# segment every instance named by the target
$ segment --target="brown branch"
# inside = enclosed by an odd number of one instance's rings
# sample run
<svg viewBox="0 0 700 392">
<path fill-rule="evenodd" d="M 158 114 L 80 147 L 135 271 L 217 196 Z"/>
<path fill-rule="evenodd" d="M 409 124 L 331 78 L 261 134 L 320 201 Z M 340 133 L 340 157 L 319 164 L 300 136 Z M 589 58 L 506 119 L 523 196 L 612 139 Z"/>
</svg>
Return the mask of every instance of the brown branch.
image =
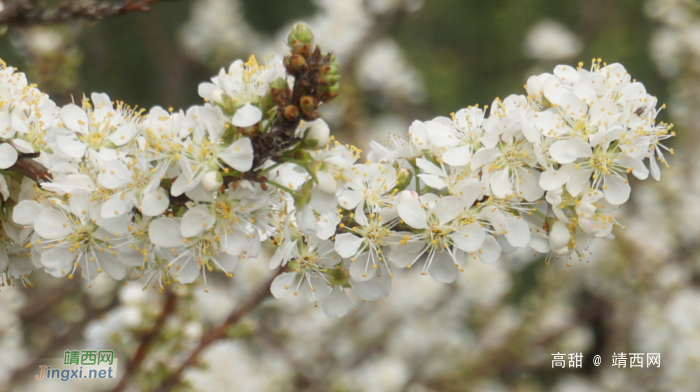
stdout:
<svg viewBox="0 0 700 392">
<path fill-rule="evenodd" d="M 63 347 L 67 347 L 83 337 L 83 332 L 90 322 L 99 318 L 119 305 L 119 296 L 113 295 L 110 301 L 106 306 L 98 307 L 90 304 L 89 298 L 86 294 L 82 299 L 82 303 L 85 315 L 80 321 L 70 326 L 70 328 L 64 332 L 51 336 L 49 340 L 50 344 L 39 352 L 32 355 L 33 359 L 14 372 L 6 385 L 12 386 L 32 377 L 31 374 L 35 372 L 38 366 L 45 362 L 45 358 L 50 358 L 56 350 Z"/>
<path fill-rule="evenodd" d="M 237 322 L 263 302 L 270 294 L 270 287 L 273 281 L 283 270 L 279 269 L 266 280 L 263 282 L 243 304 L 232 312 L 222 324 L 205 334 L 196 348 L 190 354 L 184 362 L 160 384 L 161 385 L 153 390 L 159 392 L 166 392 L 171 390 L 181 382 L 182 376 L 186 369 L 196 364 L 201 353 L 213 343 L 224 337 L 231 326 L 235 325 Z"/>
<path fill-rule="evenodd" d="M 120 4 L 90 0 L 66 0 L 55 8 L 51 9 L 46 8 L 36 0 L 17 0 L 5 5 L 0 14 L 0 25 L 7 25 L 24 27 L 34 25 L 42 25 L 64 23 L 75 20 L 87 20 L 91 21 L 120 16 L 134 12 L 145 12 L 150 11 L 152 6 L 159 2 L 172 1 L 177 0 L 128 0 Z"/>
<path fill-rule="evenodd" d="M 295 82 L 293 90 L 277 91 L 275 102 L 277 106 L 277 116 L 269 131 L 264 133 L 256 132 L 250 136 L 254 152 L 253 168 L 258 169 L 243 173 L 237 177 L 225 177 L 225 184 L 242 179 L 263 182 L 265 178 L 258 178 L 261 166 L 269 159 L 279 159 L 285 151 L 299 142 L 299 138 L 295 137 L 295 133 L 301 120 L 313 120 L 318 117 L 315 108 L 304 110 L 302 103 L 303 99 L 313 97 L 317 106 L 331 100 L 336 96 L 326 91 L 322 91 L 318 87 L 324 84 L 321 74 L 321 69 L 330 66 L 332 54 L 323 54 L 318 46 L 308 54 L 303 67 L 296 69 L 287 66 L 287 72 L 295 77 Z M 17 163 L 9 169 L 38 182 L 51 182 L 52 177 L 48 170 L 39 163 L 33 160 L 34 155 L 24 155 L 19 158 Z M 177 207 L 185 204 L 189 199 L 184 194 L 178 197 L 170 196 L 171 204 Z M 154 2 L 158 0 L 145 0 L 132 6 L 134 7 L 149 1 Z M 170 185 L 167 180 L 163 187 L 169 191 Z"/>
<path fill-rule="evenodd" d="M 52 176 L 44 166 L 30 158 L 29 156 L 20 156 L 14 166 L 9 167 L 9 170 L 25 176 L 33 180 L 38 183 L 43 182 L 49 182 L 52 180 Z"/>
<path fill-rule="evenodd" d="M 131 378 L 141 365 L 146 356 L 151 344 L 160 332 L 165 324 L 168 316 L 172 314 L 175 309 L 178 296 L 172 290 L 168 290 L 166 296 L 162 311 L 154 325 L 141 340 L 134 356 L 128 364 L 125 372 L 118 384 L 112 389 L 112 392 L 118 392 L 123 391 Z"/>
<path fill-rule="evenodd" d="M 80 279 L 72 279 L 67 284 L 63 284 L 53 292 L 49 293 L 43 293 L 35 300 L 23 307 L 19 314 L 20 320 L 25 328 L 39 318 L 47 314 L 51 309 L 55 309 L 57 304 L 61 302 L 75 290 L 80 288 Z"/>
</svg>

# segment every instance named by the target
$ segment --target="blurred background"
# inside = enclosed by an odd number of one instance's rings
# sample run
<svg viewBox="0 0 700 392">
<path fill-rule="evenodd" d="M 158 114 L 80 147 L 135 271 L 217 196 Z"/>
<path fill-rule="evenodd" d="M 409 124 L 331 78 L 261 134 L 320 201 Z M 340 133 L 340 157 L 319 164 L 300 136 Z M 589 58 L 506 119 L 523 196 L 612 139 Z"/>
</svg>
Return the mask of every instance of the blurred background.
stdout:
<svg viewBox="0 0 700 392">
<path fill-rule="evenodd" d="M 304 20 L 313 28 L 317 43 L 337 54 L 343 71 L 341 96 L 322 110 L 337 139 L 366 149 L 370 140 L 385 141 L 389 133 L 404 135 L 413 119 L 426 120 L 475 104 L 490 105 L 494 98 L 526 93 L 522 87 L 529 75 L 550 71 L 559 63 L 589 65 L 592 58 L 621 63 L 668 107 L 658 119 L 674 123 L 677 136 L 669 144 L 677 151 L 660 182 L 633 183 L 632 201 L 621 208 L 618 218 L 628 229 L 614 231 L 617 240 L 597 245 L 588 263 L 546 265 L 526 251 L 505 256 L 493 265 L 472 263 L 453 285 L 444 285 L 411 271 L 395 276 L 392 295 L 372 303 L 355 301 L 356 312 L 340 319 L 330 319 L 299 297 L 265 301 L 205 352 L 200 365 L 187 371 L 185 391 L 529 391 L 699 391 L 700 385 L 700 162 L 696 154 L 700 132 L 700 4 L 693 0 L 427 0 L 189 0 L 156 4 L 151 12 L 95 22 L 78 22 L 50 27 L 9 28 L 0 39 L 0 56 L 62 105 L 96 90 L 138 107 L 184 108 L 201 103 L 196 86 L 239 57 L 284 55 L 283 38 L 293 22 Z M 102 391 L 114 386 L 103 380 L 68 382 L 32 381 L 42 358 L 62 358 L 64 349 L 113 348 L 123 367 L 159 315 L 164 297 L 153 290 L 142 291 L 139 283 L 123 285 L 102 274 L 89 290 L 77 280 L 56 280 L 37 270 L 31 277 L 34 288 L 2 287 L 0 301 L 0 390 L 37 391 L 71 390 Z M 178 304 L 129 389 L 150 391 L 212 327 L 218 325 L 269 275 L 265 258 L 240 265 L 233 279 L 213 279 L 206 294 L 200 284 L 178 289 Z M 612 368 L 612 354 L 617 353 L 661 353 L 660 368 Z M 553 353 L 583 353 L 583 368 L 552 368 Z M 594 354 L 603 357 L 601 366 L 593 366 Z"/>
</svg>

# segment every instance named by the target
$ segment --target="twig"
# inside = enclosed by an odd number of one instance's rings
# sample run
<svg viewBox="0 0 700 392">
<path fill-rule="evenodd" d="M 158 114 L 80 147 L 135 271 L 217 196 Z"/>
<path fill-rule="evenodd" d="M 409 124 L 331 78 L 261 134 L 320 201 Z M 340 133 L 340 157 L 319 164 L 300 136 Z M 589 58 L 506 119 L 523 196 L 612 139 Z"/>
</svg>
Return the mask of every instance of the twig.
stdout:
<svg viewBox="0 0 700 392">
<path fill-rule="evenodd" d="M 214 342 L 224 337 L 231 326 L 235 324 L 252 310 L 256 308 L 262 301 L 270 295 L 270 286 L 272 282 L 283 270 L 279 269 L 258 287 L 252 295 L 239 307 L 232 312 L 222 324 L 212 330 L 207 332 L 202 338 L 198 346 L 194 349 L 183 363 L 158 387 L 153 390 L 157 392 L 167 392 L 180 383 L 184 372 L 188 368 L 196 364 L 201 353 Z"/>
<path fill-rule="evenodd" d="M 33 322 L 40 317 L 46 315 L 51 309 L 55 309 L 57 304 L 61 302 L 76 289 L 80 288 L 80 279 L 74 279 L 62 285 L 54 291 L 50 293 L 43 293 L 46 295 L 40 295 L 36 300 L 29 303 L 18 313 L 23 326 L 25 327 Z"/>
<path fill-rule="evenodd" d="M 166 296 L 162 311 L 154 325 L 141 340 L 134 356 L 127 366 L 124 374 L 119 382 L 112 390 L 112 392 L 120 392 L 126 387 L 129 381 L 146 357 L 147 352 L 150 346 L 153 341 L 161 331 L 169 315 L 171 315 L 175 309 L 178 296 L 172 290 L 168 290 Z"/>
<path fill-rule="evenodd" d="M 67 0 L 53 9 L 46 8 L 35 0 L 16 0 L 6 5 L 0 12 L 0 25 L 19 26 L 24 27 L 34 25 L 42 25 L 64 23 L 75 20 L 88 20 L 92 21 L 119 16 L 134 12 L 145 12 L 150 11 L 152 6 L 159 2 L 172 1 L 177 0 L 128 0 L 120 4 L 90 0 Z"/>
<path fill-rule="evenodd" d="M 10 386 L 15 385 L 27 377 L 30 373 L 35 371 L 40 364 L 44 361 L 44 358 L 49 358 L 55 351 L 61 347 L 65 347 L 82 338 L 84 330 L 90 322 L 98 318 L 118 306 L 119 302 L 118 296 L 114 295 L 109 304 L 103 307 L 96 307 L 89 304 L 89 298 L 85 295 L 82 302 L 85 312 L 85 316 L 78 322 L 70 327 L 70 329 L 63 333 L 51 336 L 50 340 L 51 344 L 35 355 L 33 360 L 14 372 L 6 385 Z"/>
</svg>

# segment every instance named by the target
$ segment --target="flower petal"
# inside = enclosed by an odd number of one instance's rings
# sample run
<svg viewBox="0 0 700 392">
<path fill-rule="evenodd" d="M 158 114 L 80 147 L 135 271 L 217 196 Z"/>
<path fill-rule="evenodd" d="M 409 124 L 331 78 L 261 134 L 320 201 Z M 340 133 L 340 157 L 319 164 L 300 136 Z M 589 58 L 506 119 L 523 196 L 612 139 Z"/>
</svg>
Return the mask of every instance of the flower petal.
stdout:
<svg viewBox="0 0 700 392">
<path fill-rule="evenodd" d="M 467 253 L 475 252 L 482 247 L 486 236 L 483 227 L 478 223 L 473 223 L 463 227 L 451 234 L 449 236 L 455 246 Z"/>
<path fill-rule="evenodd" d="M 18 157 L 18 153 L 16 149 L 12 145 L 8 143 L 2 143 L 0 146 L 0 169 L 7 169 L 12 166 L 16 163 Z"/>
<path fill-rule="evenodd" d="M 334 248 L 339 255 L 344 258 L 349 258 L 355 255 L 365 240 L 361 237 L 356 236 L 350 233 L 343 233 L 336 236 Z"/>
<path fill-rule="evenodd" d="M 154 245 L 165 248 L 178 248 L 184 246 L 183 238 L 180 233 L 180 219 L 164 218 L 160 218 L 151 222 L 149 228 L 149 239 Z"/>
<path fill-rule="evenodd" d="M 254 153 L 250 139 L 244 137 L 235 142 L 223 151 L 218 154 L 219 158 L 231 167 L 241 172 L 246 172 L 251 169 L 253 163 Z"/>
<path fill-rule="evenodd" d="M 34 228 L 37 233 L 42 237 L 50 240 L 64 238 L 73 233 L 73 227 L 69 224 L 67 216 L 62 212 L 56 209 L 48 207 L 50 208 L 45 208 L 36 216 Z"/>
<path fill-rule="evenodd" d="M 237 109 L 237 110 L 232 119 L 232 124 L 237 127 L 247 128 L 252 126 L 258 123 L 262 118 L 262 111 L 258 107 L 248 103 L 241 107 Z"/>
<path fill-rule="evenodd" d="M 180 226 L 180 234 L 185 238 L 194 237 L 199 235 L 213 226 L 216 218 L 213 214 L 210 214 L 208 207 L 203 205 L 199 205 L 187 211 L 183 216 Z"/>
<path fill-rule="evenodd" d="M 624 203 L 629 199 L 631 188 L 627 180 L 617 175 L 613 174 L 605 177 L 605 187 L 604 191 L 605 199 L 610 203 L 614 205 L 620 205 Z"/>
<path fill-rule="evenodd" d="M 421 205 L 420 201 L 413 199 L 409 199 L 398 204 L 398 214 L 404 222 L 413 228 L 418 229 L 427 229 L 428 227 L 427 216 L 425 211 Z"/>
</svg>

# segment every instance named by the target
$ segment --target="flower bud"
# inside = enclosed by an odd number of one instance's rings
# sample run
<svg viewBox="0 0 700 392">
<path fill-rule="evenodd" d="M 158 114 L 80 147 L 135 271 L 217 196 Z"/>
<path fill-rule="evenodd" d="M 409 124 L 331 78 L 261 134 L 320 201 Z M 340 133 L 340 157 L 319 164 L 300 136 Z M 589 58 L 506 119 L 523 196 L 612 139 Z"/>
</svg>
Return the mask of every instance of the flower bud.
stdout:
<svg viewBox="0 0 700 392">
<path fill-rule="evenodd" d="M 298 119 L 299 115 L 299 109 L 295 106 L 291 105 L 284 107 L 284 117 L 289 121 L 295 121 Z"/>
<path fill-rule="evenodd" d="M 214 192 L 220 188 L 223 184 L 223 178 L 219 171 L 212 170 L 204 174 L 201 182 L 203 187 L 206 192 Z"/>
<path fill-rule="evenodd" d="M 317 181 L 318 179 L 317 189 L 326 194 L 331 195 L 335 195 L 337 188 L 337 184 L 335 180 L 332 175 L 325 171 L 318 171 L 316 174 Z"/>
<path fill-rule="evenodd" d="M 214 89 L 210 94 L 209 100 L 213 103 L 218 104 L 223 104 L 224 102 L 224 91 L 221 89 Z"/>
<path fill-rule="evenodd" d="M 306 64 L 306 59 L 302 55 L 298 54 L 293 54 L 293 55 L 285 57 L 284 62 L 287 67 L 289 73 L 293 73 L 300 72 L 305 68 Z"/>
<path fill-rule="evenodd" d="M 411 200 L 419 200 L 419 197 L 417 193 L 413 191 L 409 190 L 404 190 L 399 193 L 399 203 L 405 202 Z"/>
<path fill-rule="evenodd" d="M 291 46 L 294 41 L 298 41 L 304 44 L 312 44 L 314 39 L 313 34 L 310 28 L 304 23 L 298 23 L 293 25 L 287 39 L 288 44 Z"/>
<path fill-rule="evenodd" d="M 314 40 L 313 34 L 306 24 L 302 23 L 298 23 L 293 25 L 289 34 L 287 38 L 287 43 L 293 53 L 297 54 L 301 54 L 304 52 L 308 53 L 309 52 Z"/>
<path fill-rule="evenodd" d="M 397 171 L 396 187 L 395 188 L 399 190 L 402 190 L 406 188 L 410 183 L 412 178 L 412 174 L 411 171 L 405 168 L 402 168 Z"/>
<path fill-rule="evenodd" d="M 302 148 L 311 150 L 323 148 L 327 145 L 330 137 L 330 131 L 329 127 L 325 121 L 321 119 L 318 119 L 313 121 L 305 123 L 302 127 L 303 137 Z"/>
<path fill-rule="evenodd" d="M 300 101 L 300 105 L 303 112 L 308 116 L 312 115 L 314 113 L 318 106 L 318 101 L 315 97 L 309 96 L 303 96 Z"/>
<path fill-rule="evenodd" d="M 561 255 L 569 253 L 569 250 L 568 246 L 570 241 L 570 234 L 568 229 L 565 224 L 558 220 L 555 220 L 551 227 L 549 234 L 550 248 L 554 254 Z"/>
</svg>

